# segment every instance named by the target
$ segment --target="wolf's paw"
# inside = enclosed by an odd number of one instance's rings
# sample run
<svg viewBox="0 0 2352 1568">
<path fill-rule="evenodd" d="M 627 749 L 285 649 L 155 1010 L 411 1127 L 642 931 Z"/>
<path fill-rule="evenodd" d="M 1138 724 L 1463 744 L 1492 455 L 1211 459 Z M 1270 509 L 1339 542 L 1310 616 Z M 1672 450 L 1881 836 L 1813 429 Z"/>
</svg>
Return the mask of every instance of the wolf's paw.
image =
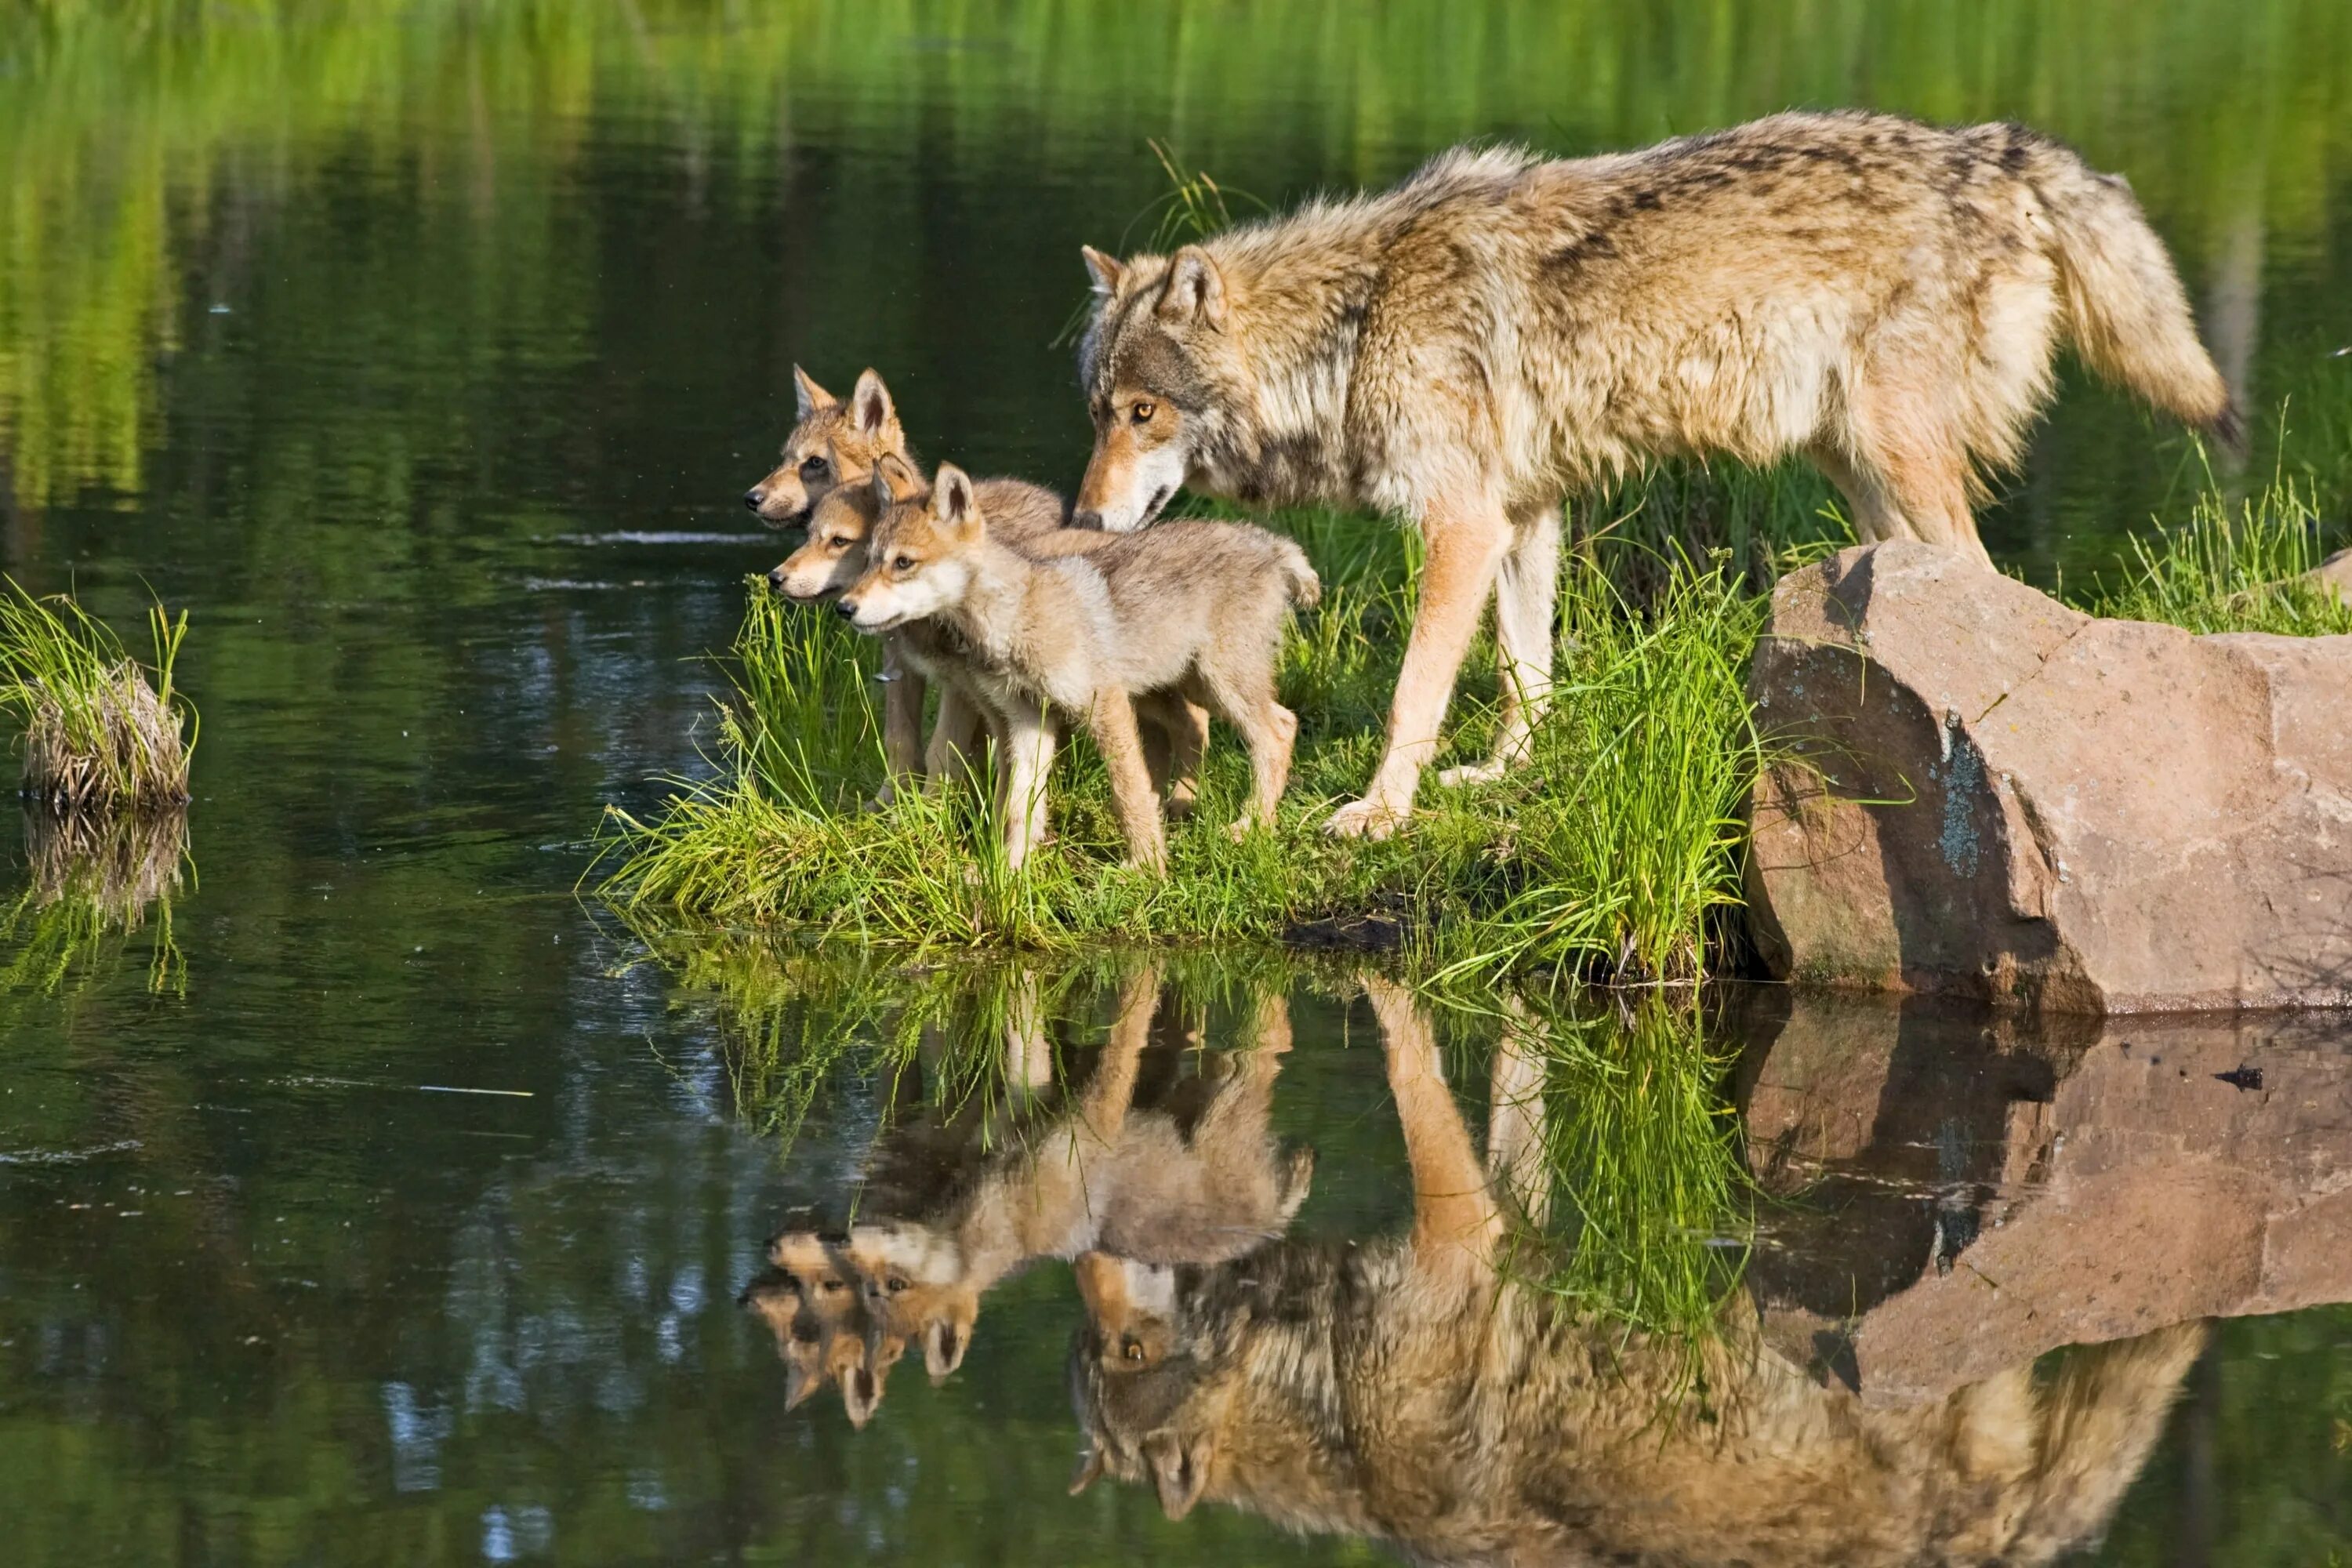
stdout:
<svg viewBox="0 0 2352 1568">
<path fill-rule="evenodd" d="M 1506 763 L 1500 760 L 1491 759 L 1479 763 L 1460 765 L 1442 770 L 1437 775 L 1437 781 L 1442 787 L 1451 789 L 1495 782 L 1502 777 L 1507 770 Z"/>
<path fill-rule="evenodd" d="M 1324 832 L 1334 837 L 1383 838 L 1391 836 L 1402 824 L 1405 814 L 1377 799 L 1367 798 L 1349 802 L 1333 813 L 1325 825 Z"/>
</svg>

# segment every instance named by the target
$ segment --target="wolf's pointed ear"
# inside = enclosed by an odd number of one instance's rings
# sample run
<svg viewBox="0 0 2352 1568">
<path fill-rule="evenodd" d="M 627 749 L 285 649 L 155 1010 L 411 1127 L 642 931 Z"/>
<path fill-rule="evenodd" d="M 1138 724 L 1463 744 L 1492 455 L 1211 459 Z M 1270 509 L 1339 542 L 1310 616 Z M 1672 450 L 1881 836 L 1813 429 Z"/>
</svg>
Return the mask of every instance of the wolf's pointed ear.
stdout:
<svg viewBox="0 0 2352 1568">
<path fill-rule="evenodd" d="M 941 464 L 933 480 L 931 508 L 933 518 L 943 529 L 957 534 L 977 531 L 981 525 L 981 516 L 971 479 L 962 470 L 952 464 Z"/>
<path fill-rule="evenodd" d="M 896 424 L 895 408 L 887 386 L 877 373 L 870 367 L 861 373 L 854 388 L 851 401 L 857 428 L 867 437 L 877 437 Z"/>
<path fill-rule="evenodd" d="M 1207 1485 L 1211 1442 L 1203 1436 L 1188 1447 L 1171 1434 L 1162 1433 L 1146 1440 L 1143 1452 L 1164 1514 L 1171 1522 L 1182 1520 L 1199 1502 Z"/>
<path fill-rule="evenodd" d="M 837 401 L 818 384 L 796 363 L 793 369 L 797 398 L 798 416 L 804 419 L 818 409 L 833 405 Z"/>
<path fill-rule="evenodd" d="M 877 499 L 884 509 L 915 497 L 921 489 L 920 477 L 912 465 L 898 453 L 885 453 L 877 462 L 871 480 Z"/>
<path fill-rule="evenodd" d="M 882 1396 L 882 1382 L 874 1373 L 861 1366 L 845 1373 L 841 1380 L 844 1406 L 854 1429 L 862 1429 L 877 1409 Z"/>
<path fill-rule="evenodd" d="M 926 1370 L 934 1385 L 942 1383 L 959 1369 L 969 1344 L 968 1336 L 957 1323 L 942 1319 L 935 1319 L 924 1324 L 923 1334 Z"/>
<path fill-rule="evenodd" d="M 787 1363 L 784 1410 L 790 1411 L 805 1402 L 822 1384 L 823 1380 L 810 1368 L 794 1360 Z"/>
<path fill-rule="evenodd" d="M 1076 1497 L 1083 1493 L 1104 1472 L 1104 1464 L 1099 1448 L 1089 1442 L 1080 1460 L 1079 1466 L 1068 1485 L 1068 1495 Z"/>
<path fill-rule="evenodd" d="M 1126 277 L 1126 268 L 1117 259 L 1088 246 L 1081 246 L 1081 256 L 1091 279 L 1095 294 L 1106 299 L 1115 296 Z"/>
<path fill-rule="evenodd" d="M 1213 258 L 1200 246 L 1189 245 L 1181 249 L 1171 261 L 1168 280 L 1156 310 L 1161 320 L 1174 323 L 1200 321 L 1222 332 L 1226 323 L 1226 300 L 1222 275 Z"/>
</svg>

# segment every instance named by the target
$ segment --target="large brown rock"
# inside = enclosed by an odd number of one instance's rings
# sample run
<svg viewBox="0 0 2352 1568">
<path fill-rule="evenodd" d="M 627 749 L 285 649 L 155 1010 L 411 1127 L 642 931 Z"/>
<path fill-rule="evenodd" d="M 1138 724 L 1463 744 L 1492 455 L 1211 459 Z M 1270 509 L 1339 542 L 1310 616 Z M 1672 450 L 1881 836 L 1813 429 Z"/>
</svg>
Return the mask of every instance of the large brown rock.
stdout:
<svg viewBox="0 0 2352 1568">
<path fill-rule="evenodd" d="M 1776 976 L 1839 986 L 1948 994 L 2090 1013 L 2352 1003 L 2352 637 L 2193 636 L 2176 627 L 2084 616 L 2035 589 L 1921 544 L 1892 543 L 1852 549 L 1780 582 L 1749 683 L 1761 724 L 1787 751 L 1754 793 L 1749 904 L 1752 934 Z"/>
</svg>

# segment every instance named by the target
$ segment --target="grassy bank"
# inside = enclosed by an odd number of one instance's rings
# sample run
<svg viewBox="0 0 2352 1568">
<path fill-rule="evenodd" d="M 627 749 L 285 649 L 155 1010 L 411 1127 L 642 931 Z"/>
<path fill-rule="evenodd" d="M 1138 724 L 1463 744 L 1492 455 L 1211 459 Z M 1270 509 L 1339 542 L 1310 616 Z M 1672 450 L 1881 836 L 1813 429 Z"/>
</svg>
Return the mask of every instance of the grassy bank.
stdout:
<svg viewBox="0 0 2352 1568">
<path fill-rule="evenodd" d="M 781 929 L 812 941 L 844 938 L 916 949 L 1071 950 L 1106 942 L 1279 942 L 1402 948 L 1424 974 L 1563 965 L 1590 980 L 1641 984 L 1736 970 L 1742 800 L 1769 747 L 1744 697 L 1747 660 L 1769 609 L 1768 538 L 1812 537 L 1782 563 L 1827 549 L 1841 527 L 1798 475 L 1707 480 L 1668 473 L 1619 495 L 1563 571 L 1559 698 L 1527 769 L 1497 784 L 1455 792 L 1427 782 L 1411 827 L 1388 843 L 1333 841 L 1318 826 L 1372 770 L 1413 599 L 1414 541 L 1396 530 L 1325 514 L 1289 519 L 1327 582 L 1324 605 L 1294 626 L 1283 654 L 1283 698 L 1302 715 L 1297 767 L 1276 831 L 1228 839 L 1246 781 L 1244 757 L 1219 731 L 1198 817 L 1171 835 L 1171 874 L 1160 880 L 1122 868 L 1101 767 L 1084 744 L 1071 749 L 1055 781 L 1055 842 L 1020 876 L 996 858 L 981 792 L 963 788 L 866 810 L 881 774 L 876 647 L 832 616 L 781 604 L 755 587 L 733 658 L 740 698 L 723 712 L 711 777 L 685 782 L 655 816 L 611 816 L 597 875 L 603 894 L 638 920 Z M 2323 556 L 2327 532 L 2305 494 L 2284 480 L 2236 507 L 2208 496 L 2182 527 L 2145 535 L 2116 574 L 2074 597 L 2093 611 L 2215 630 L 2352 631 L 2352 610 L 2300 577 Z M 1444 762 L 1481 756 L 1496 710 L 1491 647 L 1480 646 L 1469 662 Z"/>
<path fill-rule="evenodd" d="M 1229 839 L 1246 784 L 1245 759 L 1221 731 L 1212 747 L 1200 815 L 1171 835 L 1171 875 L 1160 880 L 1120 868 L 1107 783 L 1089 749 L 1073 747 L 1056 781 L 1055 845 L 1016 877 L 993 854 L 980 791 L 961 789 L 863 811 L 881 777 L 874 645 L 836 620 L 753 594 L 734 657 L 741 699 L 723 717 L 713 778 L 684 785 L 658 818 L 613 817 L 604 891 L 635 910 L 930 947 L 1066 949 L 1108 941 L 1318 940 L 1412 947 L 1435 964 L 1570 963 L 1619 977 L 1694 978 L 1703 966 L 1711 917 L 1737 886 L 1739 805 L 1760 755 L 1741 685 L 1765 605 L 1725 553 L 1704 560 L 1607 540 L 1564 572 L 1562 622 L 1570 637 L 1555 718 L 1540 731 L 1532 766 L 1496 785 L 1448 793 L 1429 783 L 1412 830 L 1385 844 L 1330 840 L 1319 824 L 1370 774 L 1410 617 L 1415 565 L 1410 535 L 1355 519 L 1293 520 L 1327 584 L 1323 606 L 1294 627 L 1283 653 L 1282 694 L 1303 720 L 1293 784 L 1276 831 Z M 1482 755 L 1496 708 L 1492 648 L 1475 649 L 1447 762 Z"/>
</svg>

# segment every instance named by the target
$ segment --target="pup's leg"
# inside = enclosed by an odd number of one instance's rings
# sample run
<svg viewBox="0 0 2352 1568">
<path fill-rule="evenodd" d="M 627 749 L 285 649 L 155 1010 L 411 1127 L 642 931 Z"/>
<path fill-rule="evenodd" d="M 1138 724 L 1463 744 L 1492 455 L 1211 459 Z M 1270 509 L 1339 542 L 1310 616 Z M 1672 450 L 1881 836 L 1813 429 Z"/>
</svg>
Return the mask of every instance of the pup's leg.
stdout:
<svg viewBox="0 0 2352 1568">
<path fill-rule="evenodd" d="M 1253 826 L 1271 827 L 1288 779 L 1297 725 L 1296 715 L 1275 700 L 1272 668 L 1255 662 L 1246 669 L 1228 668 L 1228 662 L 1213 658 L 1201 670 L 1202 682 L 1216 710 L 1243 733 L 1250 753 L 1253 771 L 1253 789 L 1249 806 L 1234 829 L 1236 837 Z"/>
<path fill-rule="evenodd" d="M 1108 773 L 1114 805 L 1127 843 L 1129 861 L 1158 871 L 1165 869 L 1166 857 L 1159 799 L 1146 767 L 1132 700 L 1124 690 L 1108 688 L 1097 690 L 1089 718 L 1094 735 Z"/>
<path fill-rule="evenodd" d="M 1208 710 L 1177 692 L 1164 690 L 1134 699 L 1146 762 L 1156 791 L 1161 795 L 1166 816 L 1178 821 L 1191 816 L 1197 805 L 1199 767 L 1206 747 L 1209 719 Z"/>
<path fill-rule="evenodd" d="M 1386 754 L 1362 798 L 1342 806 L 1326 824 L 1327 831 L 1339 835 L 1385 837 L 1409 815 L 1421 771 L 1436 751 L 1439 729 L 1461 664 L 1512 534 L 1503 508 L 1490 500 L 1433 503 L 1423 520 L 1427 552 L 1420 589 L 1420 602 L 1392 703 Z"/>
<path fill-rule="evenodd" d="M 950 779 L 973 770 L 978 766 L 980 739 L 992 729 L 985 708 L 961 680 L 942 679 L 940 705 L 925 755 L 925 768 L 933 790 L 944 790 Z"/>
<path fill-rule="evenodd" d="M 1500 725 L 1488 760 L 1443 771 L 1439 783 L 1449 787 L 1491 781 L 1528 760 L 1533 731 L 1548 709 L 1551 694 L 1555 612 L 1562 519 L 1562 505 L 1556 500 L 1513 514 L 1513 542 L 1497 574 L 1496 623 L 1501 689 Z"/>
<path fill-rule="evenodd" d="M 887 679 L 884 700 L 884 743 L 886 777 L 876 797 L 876 805 L 887 807 L 901 790 L 919 783 L 925 770 L 921 721 L 926 686 L 924 679 L 904 657 L 898 638 L 892 637 L 885 641 L 883 673 Z"/>
<path fill-rule="evenodd" d="M 1046 820 L 1046 784 L 1055 749 L 1055 737 L 1049 715 L 1034 703 L 1019 702 L 1003 714 L 1004 743 L 1001 763 L 1000 813 L 1007 866 L 1020 869 L 1040 837 Z"/>
</svg>

